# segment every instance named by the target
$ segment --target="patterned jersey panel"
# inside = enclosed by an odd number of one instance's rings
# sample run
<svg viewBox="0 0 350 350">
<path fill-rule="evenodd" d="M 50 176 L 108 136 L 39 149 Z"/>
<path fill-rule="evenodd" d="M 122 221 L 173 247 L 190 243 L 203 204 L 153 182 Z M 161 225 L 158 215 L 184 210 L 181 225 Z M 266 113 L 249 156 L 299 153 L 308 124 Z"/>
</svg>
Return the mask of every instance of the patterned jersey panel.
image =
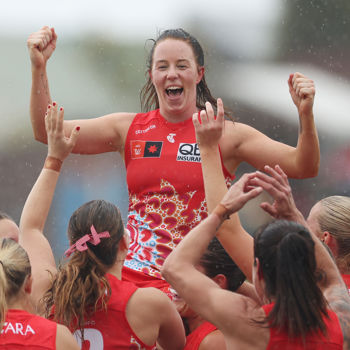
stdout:
<svg viewBox="0 0 350 350">
<path fill-rule="evenodd" d="M 196 140 L 194 127 L 191 119 L 178 123 L 169 123 L 160 114 L 158 109 L 147 113 L 137 115 L 129 129 L 125 147 L 125 158 L 129 196 L 129 206 L 128 225 L 132 238 L 130 249 L 125 265 L 130 268 L 143 272 L 149 275 L 161 278 L 159 270 L 165 259 L 187 233 L 207 216 L 200 154 Z"/>
</svg>

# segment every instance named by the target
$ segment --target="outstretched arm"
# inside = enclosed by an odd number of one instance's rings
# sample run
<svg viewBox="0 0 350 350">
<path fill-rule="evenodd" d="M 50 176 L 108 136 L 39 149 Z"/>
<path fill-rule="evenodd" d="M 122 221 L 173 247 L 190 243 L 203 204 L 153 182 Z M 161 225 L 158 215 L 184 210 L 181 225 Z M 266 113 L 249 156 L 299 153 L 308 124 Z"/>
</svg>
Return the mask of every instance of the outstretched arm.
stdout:
<svg viewBox="0 0 350 350">
<path fill-rule="evenodd" d="M 238 163 L 244 161 L 261 170 L 266 164 L 272 166 L 279 165 L 289 177 L 296 178 L 304 178 L 316 176 L 319 168 L 320 156 L 319 144 L 316 127 L 314 122 L 313 107 L 315 92 L 314 82 L 300 73 L 295 73 L 289 76 L 288 82 L 289 90 L 293 101 L 297 108 L 299 116 L 299 130 L 297 146 L 293 147 L 283 143 L 274 140 L 255 129 L 247 125 L 238 123 L 234 125 L 229 125 L 229 135 L 221 143 L 223 153 L 225 161 L 230 162 L 230 157 L 234 157 Z"/>
<path fill-rule="evenodd" d="M 46 68 L 47 62 L 56 48 L 57 36 L 54 29 L 46 26 L 38 31 L 30 35 L 27 41 L 27 45 L 31 61 L 32 75 L 32 85 L 30 103 L 30 110 L 31 122 L 35 139 L 43 143 L 47 143 L 47 136 L 45 128 L 44 116 L 48 105 L 57 105 L 51 99 Z M 70 136 L 76 125 L 80 125 L 82 129 L 82 133 L 72 151 L 73 153 L 88 154 L 95 154 L 116 151 L 122 152 L 125 139 L 128 129 L 135 114 L 133 113 L 115 113 L 96 118 L 77 120 L 68 120 L 63 122 L 63 127 L 66 137 Z"/>
<path fill-rule="evenodd" d="M 20 229 L 19 242 L 27 252 L 29 256 L 32 268 L 33 282 L 32 296 L 36 306 L 44 292 L 48 289 L 50 282 L 50 273 L 56 273 L 56 267 L 54 257 L 49 242 L 43 234 L 44 227 L 50 208 L 61 166 L 64 159 L 68 156 L 75 144 L 78 136 L 79 127 L 76 127 L 70 138 L 66 138 L 63 133 L 63 120 L 64 112 L 62 108 L 58 111 L 56 106 L 49 109 L 45 118 L 46 129 L 48 136 L 48 154 L 42 170 L 27 199 L 23 209 L 20 221 Z"/>
<path fill-rule="evenodd" d="M 220 203 L 208 217 L 192 230 L 186 236 L 167 258 L 163 266 L 162 271 L 163 276 L 172 286 L 177 292 L 190 306 L 194 310 L 203 317 L 216 325 L 221 324 L 222 320 L 219 314 L 222 314 L 223 308 L 228 308 L 223 299 L 230 298 L 244 298 L 236 294 L 222 289 L 212 280 L 197 270 L 196 268 L 209 243 L 224 220 L 230 215 L 236 212 L 244 206 L 244 204 L 261 193 L 262 189 L 258 187 L 247 191 L 247 185 L 250 179 L 254 177 L 254 173 L 243 175 L 230 189 L 226 194 Z"/>
<path fill-rule="evenodd" d="M 31 34 L 28 38 L 27 45 L 31 62 L 32 78 L 32 83 L 30 103 L 30 111 L 31 121 L 35 138 L 37 140 L 43 142 L 47 142 L 46 130 L 45 129 L 44 118 L 47 106 L 52 103 L 50 94 L 46 68 L 47 61 L 50 58 L 56 47 L 57 36 L 54 29 L 47 26 L 44 26 L 38 31 Z"/>
<path fill-rule="evenodd" d="M 224 112 L 222 100 L 218 99 L 217 103 L 218 107 L 216 119 L 214 116 L 214 112 L 210 103 L 206 102 L 206 110 L 201 111 L 200 116 L 200 122 L 197 114 L 193 115 L 193 122 L 195 127 L 197 142 L 199 146 L 201 157 L 202 169 L 206 200 L 209 212 L 210 214 L 228 191 L 223 172 L 221 162 L 218 146 L 219 141 L 225 132 L 224 127 Z M 217 236 L 223 246 L 230 256 L 236 263 L 249 280 L 251 280 L 252 267 L 253 261 L 253 239 L 244 229 L 241 225 L 238 213 L 234 213 L 231 217 L 220 226 Z"/>
<path fill-rule="evenodd" d="M 313 108 L 315 89 L 314 82 L 299 72 L 291 74 L 288 81 L 289 91 L 292 99 L 297 108 L 299 117 L 299 135 L 297 145 L 294 154 L 294 159 L 291 160 L 296 172 L 295 177 L 309 177 L 316 176 L 318 172 L 320 160 L 320 153 L 318 136 L 314 121 Z M 304 174 L 302 176 L 297 174 Z"/>
</svg>

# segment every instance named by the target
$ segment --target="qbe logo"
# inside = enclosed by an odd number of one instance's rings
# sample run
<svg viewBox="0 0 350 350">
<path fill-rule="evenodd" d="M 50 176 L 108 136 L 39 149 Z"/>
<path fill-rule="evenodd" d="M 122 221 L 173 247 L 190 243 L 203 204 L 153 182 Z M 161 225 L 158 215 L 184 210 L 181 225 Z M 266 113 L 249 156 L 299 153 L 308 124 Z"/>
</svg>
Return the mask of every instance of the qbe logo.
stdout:
<svg viewBox="0 0 350 350">
<path fill-rule="evenodd" d="M 194 162 L 201 162 L 201 160 L 199 148 L 197 144 L 195 143 L 180 143 L 177 155 L 177 161 Z"/>
</svg>

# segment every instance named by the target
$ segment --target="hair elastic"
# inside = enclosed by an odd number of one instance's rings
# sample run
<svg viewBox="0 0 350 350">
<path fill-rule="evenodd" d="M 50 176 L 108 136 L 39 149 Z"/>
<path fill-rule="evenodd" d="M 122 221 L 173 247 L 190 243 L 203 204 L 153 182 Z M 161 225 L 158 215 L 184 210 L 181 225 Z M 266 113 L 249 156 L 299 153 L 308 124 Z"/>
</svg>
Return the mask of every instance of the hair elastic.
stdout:
<svg viewBox="0 0 350 350">
<path fill-rule="evenodd" d="M 88 249 L 87 242 L 89 242 L 95 246 L 99 244 L 101 240 L 101 238 L 109 238 L 110 236 L 109 232 L 107 231 L 102 232 L 98 234 L 93 225 L 90 227 L 91 234 L 87 234 L 82 237 L 79 239 L 65 251 L 65 257 L 69 257 L 73 252 L 78 251 L 82 252 Z"/>
</svg>

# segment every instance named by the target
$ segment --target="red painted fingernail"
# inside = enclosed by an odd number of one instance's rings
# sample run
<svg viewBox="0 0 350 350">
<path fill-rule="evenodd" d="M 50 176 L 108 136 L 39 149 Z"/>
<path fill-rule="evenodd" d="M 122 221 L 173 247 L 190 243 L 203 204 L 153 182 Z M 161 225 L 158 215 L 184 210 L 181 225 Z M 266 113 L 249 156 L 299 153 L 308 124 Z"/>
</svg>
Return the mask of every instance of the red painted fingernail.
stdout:
<svg viewBox="0 0 350 350">
<path fill-rule="evenodd" d="M 78 132 L 80 130 L 80 126 L 77 126 L 76 129 Z"/>
<path fill-rule="evenodd" d="M 56 102 L 53 102 L 53 106 L 56 106 Z"/>
<path fill-rule="evenodd" d="M 60 107 L 60 111 L 64 110 L 63 109 L 63 107 Z"/>
<path fill-rule="evenodd" d="M 48 105 L 48 109 L 52 108 L 51 107 L 51 105 Z"/>
</svg>

